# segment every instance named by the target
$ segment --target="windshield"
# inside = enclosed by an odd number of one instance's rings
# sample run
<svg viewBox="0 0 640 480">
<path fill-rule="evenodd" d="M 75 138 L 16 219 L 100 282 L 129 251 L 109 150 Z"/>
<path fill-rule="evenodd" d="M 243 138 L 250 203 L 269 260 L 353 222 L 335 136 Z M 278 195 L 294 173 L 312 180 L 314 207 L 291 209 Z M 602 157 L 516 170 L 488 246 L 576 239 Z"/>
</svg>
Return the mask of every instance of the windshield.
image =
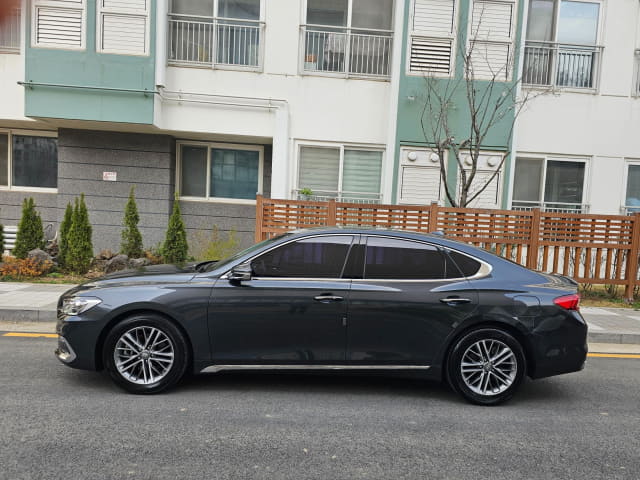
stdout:
<svg viewBox="0 0 640 480">
<path fill-rule="evenodd" d="M 232 263 L 238 259 L 255 251 L 257 251 L 270 244 L 280 239 L 285 236 L 289 235 L 289 233 L 285 233 L 268 239 L 251 246 L 241 251 L 236 253 L 229 257 L 218 262 L 213 263 L 207 266 L 207 268 L 203 271 L 207 272 L 223 267 L 228 264 Z"/>
</svg>

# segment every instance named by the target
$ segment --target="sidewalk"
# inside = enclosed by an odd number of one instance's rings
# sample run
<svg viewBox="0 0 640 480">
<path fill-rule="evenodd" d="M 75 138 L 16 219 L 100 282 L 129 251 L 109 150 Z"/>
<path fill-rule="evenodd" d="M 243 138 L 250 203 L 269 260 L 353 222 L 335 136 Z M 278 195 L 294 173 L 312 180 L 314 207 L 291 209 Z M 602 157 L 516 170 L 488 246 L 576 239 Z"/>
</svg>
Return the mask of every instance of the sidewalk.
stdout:
<svg viewBox="0 0 640 480">
<path fill-rule="evenodd" d="M 16 323 L 55 322 L 56 318 L 56 308 L 58 297 L 73 286 L 69 284 L 37 284 L 0 282 L 0 322 Z M 589 326 L 589 343 L 640 344 L 640 311 L 620 308 L 606 308 L 582 307 L 581 312 Z"/>
</svg>

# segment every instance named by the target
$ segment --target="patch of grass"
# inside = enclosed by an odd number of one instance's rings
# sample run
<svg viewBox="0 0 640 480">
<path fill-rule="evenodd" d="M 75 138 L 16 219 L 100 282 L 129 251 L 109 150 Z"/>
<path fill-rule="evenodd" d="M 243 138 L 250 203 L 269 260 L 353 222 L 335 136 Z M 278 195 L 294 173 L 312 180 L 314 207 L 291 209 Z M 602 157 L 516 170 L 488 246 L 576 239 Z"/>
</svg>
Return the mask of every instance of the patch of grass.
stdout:
<svg viewBox="0 0 640 480">
<path fill-rule="evenodd" d="M 589 307 L 619 308 L 640 309 L 640 298 L 636 295 L 633 302 L 629 302 L 624 297 L 624 287 L 613 288 L 606 285 L 588 285 L 582 284 L 579 288 L 579 292 L 581 296 L 581 305 Z"/>
</svg>

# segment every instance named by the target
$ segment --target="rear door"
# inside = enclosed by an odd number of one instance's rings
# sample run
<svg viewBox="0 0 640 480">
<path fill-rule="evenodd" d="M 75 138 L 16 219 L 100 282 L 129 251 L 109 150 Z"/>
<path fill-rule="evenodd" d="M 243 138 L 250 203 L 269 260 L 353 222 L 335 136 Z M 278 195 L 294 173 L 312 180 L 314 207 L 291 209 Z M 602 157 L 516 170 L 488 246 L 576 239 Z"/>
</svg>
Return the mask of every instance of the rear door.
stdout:
<svg viewBox="0 0 640 480">
<path fill-rule="evenodd" d="M 371 365 L 430 365 L 448 334 L 475 310 L 478 304 L 478 294 L 443 250 L 428 243 L 399 238 L 372 235 L 365 238 L 362 274 L 352 282 L 347 321 L 347 361 L 354 364 Z"/>
</svg>

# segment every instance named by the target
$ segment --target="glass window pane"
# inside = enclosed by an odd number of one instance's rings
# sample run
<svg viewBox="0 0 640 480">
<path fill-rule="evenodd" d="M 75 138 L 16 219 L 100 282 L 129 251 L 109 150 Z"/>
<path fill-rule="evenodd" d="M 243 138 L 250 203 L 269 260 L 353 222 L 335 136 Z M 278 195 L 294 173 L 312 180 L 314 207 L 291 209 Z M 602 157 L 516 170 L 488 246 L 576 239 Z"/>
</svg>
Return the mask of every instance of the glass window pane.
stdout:
<svg viewBox="0 0 640 480">
<path fill-rule="evenodd" d="M 335 195 L 339 189 L 338 187 L 340 156 L 340 150 L 336 148 L 302 147 L 300 153 L 300 157 L 298 183 L 298 189 L 308 188 L 312 190 L 314 194 L 327 195 Z"/>
<path fill-rule="evenodd" d="M 197 146 L 189 146 L 185 145 L 181 147 L 181 183 L 179 195 L 187 196 L 206 197 L 206 176 L 207 154 L 207 147 Z"/>
<path fill-rule="evenodd" d="M 0 134 L 0 185 L 4 186 L 8 185 L 8 134 Z"/>
<path fill-rule="evenodd" d="M 307 24 L 323 25 L 330 26 L 347 26 L 348 0 L 307 0 Z"/>
<path fill-rule="evenodd" d="M 364 279 L 443 279 L 445 275 L 445 266 L 444 257 L 435 247 L 417 242 L 384 238 L 370 237 L 367 242 Z"/>
<path fill-rule="evenodd" d="M 458 278 L 461 276 L 470 277 L 476 274 L 480 268 L 481 264 L 476 260 L 463 254 L 453 251 L 448 251 L 449 256 L 447 258 L 446 278 Z M 453 265 L 451 264 L 451 260 L 453 261 Z"/>
<path fill-rule="evenodd" d="M 352 28 L 374 29 L 387 30 L 392 30 L 393 4 L 393 0 L 353 0 L 352 11 Z"/>
<path fill-rule="evenodd" d="M 380 191 L 382 160 L 382 152 L 355 150 L 345 150 L 344 156 L 343 179 L 342 191 L 350 193 L 366 193 L 377 194 L 370 197 L 377 198 Z"/>
<path fill-rule="evenodd" d="M 541 200 L 541 193 L 540 191 L 543 160 L 518 158 L 517 157 L 515 169 L 513 193 L 513 200 L 537 202 Z"/>
<path fill-rule="evenodd" d="M 57 172 L 58 168 L 57 149 L 57 139 L 53 138 L 43 137 L 19 136 L 13 135 L 13 154 L 12 158 L 13 172 L 13 185 L 18 186 L 48 188 L 57 188 Z"/>
<path fill-rule="evenodd" d="M 191 15 L 213 17 L 213 0 L 173 0 L 171 12 L 173 13 Z"/>
<path fill-rule="evenodd" d="M 218 16 L 220 17 L 237 19 L 256 20 L 260 20 L 260 0 L 219 0 L 218 7 Z"/>
<path fill-rule="evenodd" d="M 531 0 L 527 24 L 527 32 L 526 39 L 533 41 L 553 41 L 554 6 L 554 0 Z"/>
<path fill-rule="evenodd" d="M 344 265 L 353 237 L 349 236 L 328 236 L 308 239 L 290 243 L 260 256 L 251 263 L 254 275 L 262 277 L 299 277 L 322 278 L 337 278 L 341 276 Z"/>
<path fill-rule="evenodd" d="M 569 203 L 578 204 L 582 204 L 585 164 L 581 162 L 553 161 L 548 161 L 545 183 L 545 202 Z"/>
<path fill-rule="evenodd" d="M 599 4 L 590 2 L 568 1 L 561 2 L 558 30 L 558 36 L 557 41 L 562 43 L 595 45 L 597 40 L 597 36 L 599 13 Z"/>
<path fill-rule="evenodd" d="M 625 206 L 640 206 L 640 165 L 629 165 L 628 171 L 627 182 L 626 195 Z"/>
<path fill-rule="evenodd" d="M 259 151 L 253 151 L 235 150 L 227 149 L 211 149 L 211 173 L 210 196 L 214 197 L 244 199 L 255 199 L 258 188 L 259 164 Z"/>
</svg>

